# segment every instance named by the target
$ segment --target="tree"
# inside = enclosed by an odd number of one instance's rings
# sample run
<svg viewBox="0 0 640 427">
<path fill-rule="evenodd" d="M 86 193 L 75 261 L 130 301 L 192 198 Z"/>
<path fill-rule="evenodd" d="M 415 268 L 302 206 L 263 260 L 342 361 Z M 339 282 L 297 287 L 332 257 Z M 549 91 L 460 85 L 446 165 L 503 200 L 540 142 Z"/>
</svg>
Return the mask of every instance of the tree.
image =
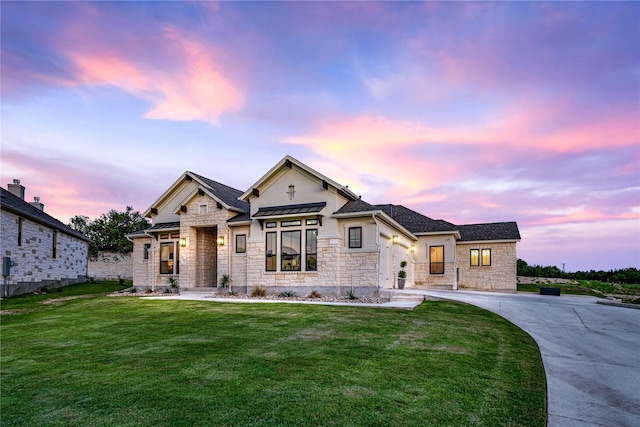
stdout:
<svg viewBox="0 0 640 427">
<path fill-rule="evenodd" d="M 123 253 L 130 253 L 133 249 L 133 243 L 126 238 L 126 235 L 149 227 L 149 223 L 138 211 L 134 211 L 131 206 L 127 206 L 125 212 L 119 212 L 113 209 L 92 221 L 86 216 L 78 215 L 71 218 L 68 226 L 82 233 L 90 239 L 89 254 L 94 259 L 100 250 L 108 250 Z"/>
</svg>

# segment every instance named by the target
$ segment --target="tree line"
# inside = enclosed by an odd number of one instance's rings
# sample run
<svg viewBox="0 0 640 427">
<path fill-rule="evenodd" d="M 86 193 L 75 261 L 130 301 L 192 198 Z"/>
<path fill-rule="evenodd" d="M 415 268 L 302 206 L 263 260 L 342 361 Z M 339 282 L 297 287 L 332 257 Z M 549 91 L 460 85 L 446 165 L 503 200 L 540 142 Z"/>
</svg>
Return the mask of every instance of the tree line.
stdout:
<svg viewBox="0 0 640 427">
<path fill-rule="evenodd" d="M 81 215 L 77 215 L 71 218 L 67 225 L 73 229 L 83 234 L 90 239 L 89 248 L 89 256 L 94 259 L 97 257 L 99 252 L 104 250 L 113 251 L 125 254 L 133 251 L 133 244 L 125 235 L 148 228 L 150 224 L 139 212 L 134 210 L 131 206 L 127 206 L 125 212 L 119 212 L 113 209 L 92 221 L 88 216 Z"/>
<path fill-rule="evenodd" d="M 554 278 L 559 278 L 577 280 L 591 280 L 605 282 L 631 284 L 640 284 L 640 271 L 636 268 L 628 268 L 605 271 L 601 270 L 595 270 L 571 272 L 565 272 L 555 266 L 528 265 L 524 260 L 518 258 L 517 263 L 517 276 Z"/>
</svg>

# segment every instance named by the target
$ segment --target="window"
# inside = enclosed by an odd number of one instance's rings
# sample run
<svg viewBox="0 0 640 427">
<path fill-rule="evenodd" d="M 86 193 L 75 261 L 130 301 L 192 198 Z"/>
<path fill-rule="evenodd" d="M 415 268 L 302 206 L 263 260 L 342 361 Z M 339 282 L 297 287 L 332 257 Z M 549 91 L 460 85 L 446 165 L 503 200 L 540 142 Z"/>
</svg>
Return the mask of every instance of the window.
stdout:
<svg viewBox="0 0 640 427">
<path fill-rule="evenodd" d="M 485 266 L 491 266 L 491 249 L 482 249 L 482 265 Z"/>
<path fill-rule="evenodd" d="M 179 263 L 177 262 L 178 258 L 179 248 L 176 242 L 168 242 L 160 244 L 160 274 L 179 274 Z"/>
<path fill-rule="evenodd" d="M 169 239 L 169 236 L 171 236 L 167 233 L 163 234 L 160 234 L 160 239 Z"/>
<path fill-rule="evenodd" d="M 318 219 L 314 218 L 315 219 L 306 219 L 306 225 L 317 225 L 318 223 Z"/>
<path fill-rule="evenodd" d="M 473 266 L 479 266 L 480 264 L 480 253 L 479 249 L 471 249 L 470 252 L 470 265 Z"/>
<path fill-rule="evenodd" d="M 277 232 L 267 232 L 266 235 L 266 271 L 276 271 L 277 263 Z"/>
<path fill-rule="evenodd" d="M 246 253 L 246 235 L 244 234 L 238 234 L 240 235 L 236 235 L 236 239 L 235 250 L 236 253 Z"/>
<path fill-rule="evenodd" d="M 266 228 L 275 228 L 277 227 L 277 223 L 275 222 L 267 222 L 266 224 Z"/>
<path fill-rule="evenodd" d="M 19 217 L 18 220 L 18 246 L 21 246 L 22 244 L 22 236 L 23 222 L 23 218 Z"/>
<path fill-rule="evenodd" d="M 147 260 L 149 259 L 149 255 L 151 244 L 144 244 L 144 259 Z"/>
<path fill-rule="evenodd" d="M 52 249 L 52 258 L 56 258 L 57 256 L 57 238 L 58 232 L 57 230 L 53 230 Z"/>
<path fill-rule="evenodd" d="M 317 271 L 317 229 L 310 229 L 306 231 L 306 263 L 305 267 L 306 271 Z"/>
<path fill-rule="evenodd" d="M 444 246 L 430 246 L 430 274 L 444 274 Z"/>
<path fill-rule="evenodd" d="M 286 221 L 281 221 L 281 225 L 282 227 L 301 226 L 301 220 L 290 220 Z"/>
<path fill-rule="evenodd" d="M 206 204 L 200 204 L 198 208 L 198 213 L 201 215 L 207 214 L 208 212 L 208 205 Z"/>
<path fill-rule="evenodd" d="M 301 271 L 301 233 L 300 229 L 295 231 L 281 231 L 281 271 Z"/>
<path fill-rule="evenodd" d="M 180 235 L 179 231 L 178 233 L 171 233 L 171 238 L 174 239 L 179 239 Z"/>
<path fill-rule="evenodd" d="M 350 227 L 349 230 L 349 248 L 361 248 L 362 246 L 362 227 Z"/>
</svg>

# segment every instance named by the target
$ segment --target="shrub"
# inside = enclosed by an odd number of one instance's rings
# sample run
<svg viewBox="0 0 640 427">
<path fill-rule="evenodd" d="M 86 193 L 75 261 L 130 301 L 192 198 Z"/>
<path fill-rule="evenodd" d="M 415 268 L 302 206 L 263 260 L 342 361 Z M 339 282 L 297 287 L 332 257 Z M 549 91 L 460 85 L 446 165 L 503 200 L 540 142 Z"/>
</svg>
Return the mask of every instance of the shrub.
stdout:
<svg viewBox="0 0 640 427">
<path fill-rule="evenodd" d="M 44 294 L 48 293 L 49 290 L 48 289 L 46 286 L 42 286 L 40 289 L 40 291 L 43 295 Z"/>
<path fill-rule="evenodd" d="M 124 283 L 125 278 L 120 275 L 118 275 L 118 283 L 119 285 L 123 285 Z"/>
<path fill-rule="evenodd" d="M 322 298 L 322 294 L 315 290 L 313 290 L 309 296 L 309 298 Z"/>
<path fill-rule="evenodd" d="M 174 276 L 168 278 L 168 279 L 170 286 L 169 292 L 174 292 L 179 293 L 179 288 L 178 281 Z"/>
<path fill-rule="evenodd" d="M 292 291 L 283 291 L 277 296 L 282 297 L 290 298 L 294 297 L 298 297 L 298 295 L 296 292 Z"/>
<path fill-rule="evenodd" d="M 219 282 L 218 287 L 224 289 L 228 287 L 229 287 L 230 282 L 230 278 L 229 274 L 223 274 L 220 279 Z"/>
<path fill-rule="evenodd" d="M 348 291 L 347 289 L 347 298 L 350 300 L 355 300 L 359 299 L 355 294 L 355 293 L 352 286 Z"/>
<path fill-rule="evenodd" d="M 164 293 L 169 294 L 173 293 L 171 288 L 165 288 L 164 291 Z"/>
<path fill-rule="evenodd" d="M 147 294 L 151 294 L 153 292 L 151 288 L 146 288 L 145 293 Z"/>
<path fill-rule="evenodd" d="M 266 289 L 259 287 L 255 287 L 251 292 L 250 296 L 253 297 L 264 297 L 268 294 L 267 293 Z"/>
<path fill-rule="evenodd" d="M 137 289 L 134 287 L 133 287 L 129 289 L 129 293 L 137 293 Z"/>
</svg>

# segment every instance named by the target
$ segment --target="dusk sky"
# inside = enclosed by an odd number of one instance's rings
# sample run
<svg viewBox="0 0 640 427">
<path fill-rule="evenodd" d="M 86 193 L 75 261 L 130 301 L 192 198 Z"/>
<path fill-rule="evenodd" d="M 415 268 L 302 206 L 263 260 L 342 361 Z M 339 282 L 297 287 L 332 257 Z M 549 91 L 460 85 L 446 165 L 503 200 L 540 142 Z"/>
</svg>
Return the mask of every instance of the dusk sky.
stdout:
<svg viewBox="0 0 640 427">
<path fill-rule="evenodd" d="M 4 188 L 16 177 L 26 188 L 28 202 L 39 195 L 47 213 L 65 222 L 74 215 L 98 216 L 112 209 L 123 210 L 129 205 L 143 213 L 186 169 L 245 191 L 287 153 L 354 191 L 369 203 L 399 203 L 433 218 L 460 224 L 517 220 L 522 237 L 517 256 L 532 264 L 565 266 L 567 271 L 640 267 L 640 2 L 123 2 L 1 2 L 1 183 Z"/>
</svg>

